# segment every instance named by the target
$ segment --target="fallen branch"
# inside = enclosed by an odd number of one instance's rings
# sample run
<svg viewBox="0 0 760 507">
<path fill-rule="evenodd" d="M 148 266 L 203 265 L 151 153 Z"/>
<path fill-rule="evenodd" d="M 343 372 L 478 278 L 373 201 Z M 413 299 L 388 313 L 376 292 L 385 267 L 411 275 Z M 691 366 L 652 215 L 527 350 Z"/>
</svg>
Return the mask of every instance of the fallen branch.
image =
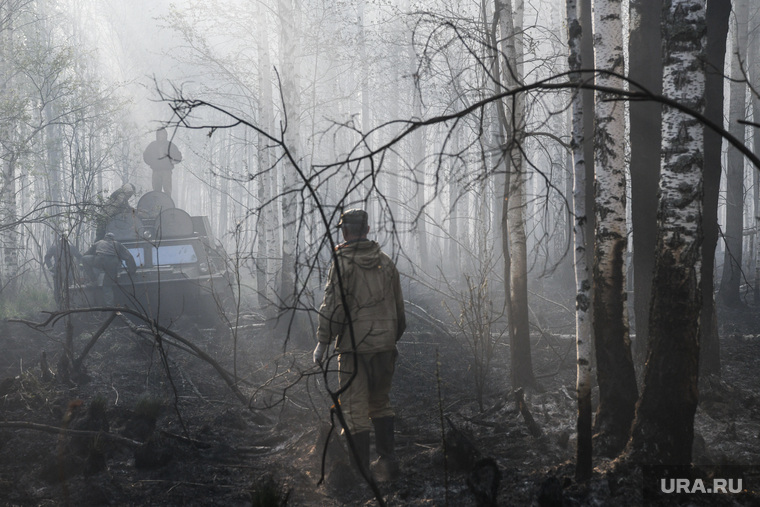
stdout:
<svg viewBox="0 0 760 507">
<path fill-rule="evenodd" d="M 415 312 L 415 311 L 407 307 L 406 309 L 406 313 L 418 319 L 423 322 L 425 322 L 440 330 L 442 332 L 449 338 L 454 339 L 454 336 L 449 330 L 444 323 L 437 319 L 431 316 L 423 309 L 417 305 L 412 304 L 414 303 L 404 302 L 409 305 L 413 306 L 419 309 L 422 313 Z"/>
<path fill-rule="evenodd" d="M 81 436 L 89 436 L 107 439 L 133 447 L 140 447 L 144 443 L 127 438 L 123 436 L 101 431 L 75 430 L 36 423 L 21 421 L 4 421 L 0 423 L 0 428 L 15 429 L 26 429 L 45 432 L 58 435 Z"/>
<path fill-rule="evenodd" d="M 118 314 L 118 312 L 113 312 L 108 318 L 93 335 L 82 351 L 79 357 L 74 360 L 73 367 L 75 371 L 79 371 L 82 363 L 85 358 L 91 349 L 95 344 L 99 338 L 106 330 L 116 317 Z"/>
<path fill-rule="evenodd" d="M 164 430 L 160 430 L 160 434 L 165 437 L 174 439 L 201 449 L 207 449 L 212 447 L 212 444 L 194 439 L 187 437 L 175 434 Z"/>
</svg>

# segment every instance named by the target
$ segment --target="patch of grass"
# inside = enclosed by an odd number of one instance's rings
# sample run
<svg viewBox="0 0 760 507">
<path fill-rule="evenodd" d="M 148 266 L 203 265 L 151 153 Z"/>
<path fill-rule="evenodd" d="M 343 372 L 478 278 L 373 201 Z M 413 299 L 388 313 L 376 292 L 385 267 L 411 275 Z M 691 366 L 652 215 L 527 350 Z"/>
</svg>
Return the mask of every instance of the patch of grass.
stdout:
<svg viewBox="0 0 760 507">
<path fill-rule="evenodd" d="M 164 403 L 161 399 L 150 397 L 143 397 L 138 400 L 134 410 L 135 415 L 153 420 L 157 419 L 164 407 Z"/>
<path fill-rule="evenodd" d="M 25 286 L 16 292 L 13 296 L 3 295 L 0 299 L 0 319 L 27 318 L 36 316 L 40 309 L 50 309 L 55 308 L 56 304 L 54 300 L 52 292 L 41 284 L 37 286 L 31 285 Z"/>
<path fill-rule="evenodd" d="M 256 481 L 251 490 L 251 503 L 252 507 L 285 507 L 288 503 L 289 497 L 291 490 L 287 488 L 282 484 L 273 478 L 271 475 L 267 474 Z"/>
<path fill-rule="evenodd" d="M 94 416 L 104 416 L 106 413 L 108 402 L 106 398 L 99 394 L 94 397 L 90 403 L 89 409 L 90 413 Z"/>
<path fill-rule="evenodd" d="M 27 369 L 17 377 L 18 383 L 18 389 L 17 391 L 26 402 L 36 407 L 50 406 L 51 401 L 55 398 L 55 390 L 50 384 L 42 382 L 38 375 L 38 370 L 34 369 Z"/>
</svg>

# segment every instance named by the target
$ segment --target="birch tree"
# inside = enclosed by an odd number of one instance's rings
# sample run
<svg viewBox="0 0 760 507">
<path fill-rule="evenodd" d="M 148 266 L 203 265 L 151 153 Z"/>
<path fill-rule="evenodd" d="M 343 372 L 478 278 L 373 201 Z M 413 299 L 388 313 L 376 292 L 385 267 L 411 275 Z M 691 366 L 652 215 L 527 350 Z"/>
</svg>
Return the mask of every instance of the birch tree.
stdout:
<svg viewBox="0 0 760 507">
<path fill-rule="evenodd" d="M 600 398 L 595 421 L 596 437 L 602 445 L 601 452 L 615 454 L 622 449 L 627 439 L 638 395 L 630 348 L 625 301 L 625 270 L 627 243 L 626 216 L 626 184 L 624 150 L 625 128 L 624 103 L 605 93 L 596 91 L 596 121 L 594 139 L 596 178 L 595 207 L 595 258 L 593 272 L 593 323 L 596 348 L 597 370 Z M 594 33 L 596 85 L 622 89 L 622 80 L 609 73 L 624 74 L 621 4 L 619 0 L 594 3 Z"/>
<path fill-rule="evenodd" d="M 687 465 L 691 462 L 694 416 L 698 400 L 697 394 L 699 317 L 701 306 L 700 280 L 702 203 L 701 199 L 703 160 L 703 126 L 698 120 L 670 107 L 663 108 L 660 192 L 658 211 L 658 234 L 650 320 L 650 342 L 642 396 L 638 404 L 629 449 L 634 458 L 654 464 Z M 704 0 L 672 0 L 663 11 L 663 93 L 695 111 L 702 112 L 704 108 L 705 77 L 704 72 L 704 44 L 706 29 Z"/>
<path fill-rule="evenodd" d="M 359 74 L 361 101 L 361 131 L 363 136 L 367 136 L 372 128 L 370 109 L 371 98 L 370 91 L 370 68 L 367 50 L 367 31 L 365 25 L 365 4 L 364 0 L 357 0 L 357 26 L 360 63 Z M 366 195 L 362 197 L 366 200 L 365 209 L 373 220 L 377 220 L 379 217 L 373 206 L 374 201 L 368 197 L 371 190 L 368 190 Z M 364 160 L 362 175 L 363 178 L 368 178 L 372 170 L 369 158 Z M 378 228 L 373 226 L 373 230 Z M 362 151 L 366 153 L 366 149 Z"/>
<path fill-rule="evenodd" d="M 414 172 L 413 182 L 414 204 L 418 214 L 411 213 L 416 220 L 415 226 L 418 251 L 418 260 L 423 264 L 429 261 L 426 217 L 425 208 L 426 204 L 425 197 L 426 174 L 425 151 L 425 132 L 420 128 L 410 138 L 411 161 Z M 407 55 L 407 67 L 409 75 L 413 77 L 410 81 L 412 98 L 412 114 L 415 119 L 421 119 L 423 115 L 422 91 L 420 87 L 418 61 L 414 41 L 414 32 L 408 32 L 406 49 Z M 404 0 L 403 5 L 405 12 L 409 12 L 409 0 Z"/>
<path fill-rule="evenodd" d="M 527 266 L 527 242 L 525 230 L 525 211 L 526 207 L 525 184 L 526 175 L 523 166 L 522 145 L 525 127 L 525 100 L 523 94 L 518 94 L 511 100 L 505 101 L 504 110 L 500 115 L 505 138 L 502 154 L 507 176 L 503 193 L 502 214 L 502 243 L 505 260 L 505 290 L 508 294 L 508 317 L 509 323 L 512 384 L 514 388 L 535 385 L 530 348 Z M 519 86 L 521 79 L 518 62 L 521 57 L 517 52 L 516 35 L 511 0 L 495 0 L 495 9 L 500 33 L 501 85 L 505 90 Z"/>
<path fill-rule="evenodd" d="M 576 361 L 577 365 L 576 390 L 578 407 L 577 426 L 576 464 L 575 475 L 578 482 L 590 478 L 592 471 L 592 415 L 591 392 L 592 375 L 591 366 L 591 322 L 589 313 L 591 302 L 591 286 L 587 262 L 586 245 L 586 172 L 583 145 L 583 107 L 582 96 L 579 89 L 573 95 L 571 145 L 574 181 L 573 189 L 574 243 L 574 266 L 576 286 Z M 580 83 L 580 76 L 578 72 L 582 67 L 581 53 L 582 27 L 579 20 L 577 0 L 567 0 L 567 21 L 570 71 L 576 73 L 571 77 L 574 82 Z"/>
<path fill-rule="evenodd" d="M 257 230 L 258 241 L 257 248 L 257 289 L 259 301 L 262 307 L 267 307 L 272 298 L 271 290 L 275 285 L 275 271 L 273 259 L 279 249 L 279 239 L 275 233 L 279 229 L 274 218 L 277 202 L 265 207 L 277 190 L 272 188 L 272 180 L 276 181 L 278 175 L 277 168 L 271 161 L 271 149 L 267 148 L 267 139 L 259 131 L 257 157 L 259 181 L 257 194 L 260 208 Z M 267 10 L 262 2 L 257 5 L 258 18 L 261 24 L 257 34 L 258 36 L 257 54 L 259 66 L 258 79 L 258 86 L 260 97 L 258 104 L 259 119 L 264 131 L 272 131 L 274 113 L 273 108 L 272 79 L 268 24 L 266 20 Z"/>
<path fill-rule="evenodd" d="M 2 102 L 0 106 L 0 115 L 2 119 L 0 131 L 0 164 L 2 165 L 0 177 L 0 242 L 0 290 L 7 290 L 17 273 L 19 244 L 18 240 L 16 198 L 16 170 L 20 153 L 18 139 L 21 135 L 18 130 L 24 111 L 24 99 L 13 68 L 16 49 L 14 27 L 18 14 L 16 2 L 1 2 L 0 7 L 0 18 L 3 22 L 0 28 L 0 95 Z"/>
<path fill-rule="evenodd" d="M 294 310 L 296 303 L 295 273 L 297 269 L 296 248 L 298 224 L 297 213 L 296 182 L 296 169 L 291 160 L 299 160 L 300 134 L 300 89 L 298 54 L 299 40 L 296 28 L 300 8 L 297 0 L 278 0 L 278 11 L 280 23 L 280 69 L 282 108 L 279 127 L 282 131 L 285 146 L 290 152 L 289 156 L 282 157 L 281 173 L 282 181 L 281 195 L 287 196 L 280 200 L 282 212 L 282 262 L 278 291 L 278 303 L 285 312 L 281 317 L 283 323 L 289 327 L 295 315 Z"/>
</svg>

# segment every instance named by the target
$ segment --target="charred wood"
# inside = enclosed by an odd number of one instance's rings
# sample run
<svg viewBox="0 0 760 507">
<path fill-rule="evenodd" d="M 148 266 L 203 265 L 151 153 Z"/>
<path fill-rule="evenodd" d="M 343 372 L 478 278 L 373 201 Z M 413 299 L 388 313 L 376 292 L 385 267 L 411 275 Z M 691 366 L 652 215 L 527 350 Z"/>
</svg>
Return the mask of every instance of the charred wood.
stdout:
<svg viewBox="0 0 760 507">
<path fill-rule="evenodd" d="M 522 416 L 527 426 L 529 431 L 534 438 L 541 437 L 544 433 L 533 417 L 524 398 L 524 392 L 522 388 L 520 388 L 514 391 L 516 405 Z"/>
</svg>

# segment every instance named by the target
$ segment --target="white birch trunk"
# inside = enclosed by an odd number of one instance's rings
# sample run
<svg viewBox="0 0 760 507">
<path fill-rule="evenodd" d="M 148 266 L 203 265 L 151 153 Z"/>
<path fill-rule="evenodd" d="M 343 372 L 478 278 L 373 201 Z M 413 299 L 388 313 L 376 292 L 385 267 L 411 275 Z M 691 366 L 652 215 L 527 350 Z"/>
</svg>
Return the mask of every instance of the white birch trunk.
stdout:
<svg viewBox="0 0 760 507">
<path fill-rule="evenodd" d="M 453 158 L 449 163 L 448 186 L 448 239 L 446 245 L 446 258 L 449 265 L 452 270 L 456 270 L 460 265 L 460 240 L 459 223 L 460 203 L 462 188 L 460 182 L 460 177 L 457 157 Z M 456 154 L 460 151 L 462 133 L 461 129 L 457 126 L 452 134 L 451 145 L 451 151 Z M 457 103 L 454 97 L 452 97 L 452 103 Z"/>
<path fill-rule="evenodd" d="M 625 102 L 617 100 L 607 94 L 597 91 L 595 102 L 596 123 L 594 136 L 596 185 L 595 200 L 595 250 L 593 307 L 594 315 L 594 338 L 596 342 L 597 370 L 600 398 L 595 425 L 603 443 L 602 452 L 614 455 L 624 446 L 633 417 L 637 394 L 628 333 L 625 286 L 625 269 L 627 245 L 626 215 Z M 595 69 L 624 74 L 622 10 L 620 0 L 606 0 L 594 2 L 594 27 Z M 596 85 L 623 89 L 623 80 L 602 72 L 596 75 Z"/>
<path fill-rule="evenodd" d="M 272 180 L 277 178 L 277 167 L 272 167 L 270 149 L 265 147 L 270 143 L 265 137 L 260 135 L 257 141 L 257 165 L 258 185 L 257 195 L 260 211 L 257 221 L 257 287 L 260 305 L 265 308 L 273 301 L 276 284 L 277 269 L 275 260 L 279 255 L 280 247 L 275 231 L 280 229 L 276 217 L 277 205 L 272 200 Z M 259 121 L 261 129 L 266 132 L 273 132 L 273 106 L 271 61 L 269 51 L 269 34 L 267 18 L 267 10 L 263 4 L 259 2 L 258 7 L 259 24 L 257 56 L 259 64 L 258 86 L 260 94 L 258 105 Z"/>
<path fill-rule="evenodd" d="M 299 39 L 297 31 L 297 18 L 299 14 L 299 7 L 296 0 L 278 0 L 278 11 L 280 22 L 280 76 L 282 85 L 283 111 L 281 118 L 281 127 L 284 131 L 284 144 L 296 164 L 299 160 L 300 146 L 299 124 L 300 120 L 300 85 L 298 55 Z M 297 224 L 297 193 L 291 193 L 297 186 L 297 175 L 295 167 L 287 156 L 282 163 L 282 187 L 280 197 L 282 212 L 282 268 L 280 273 L 279 292 L 280 303 L 285 310 L 294 306 L 293 296 L 296 291 L 294 285 L 296 265 L 295 252 L 298 231 Z"/>
<path fill-rule="evenodd" d="M 18 266 L 19 238 L 16 224 L 17 218 L 16 167 L 15 155 L 11 154 L 9 160 L 3 163 L 2 170 L 2 181 L 0 181 L 0 223 L 2 227 L 0 231 L 0 246 L 3 255 L 2 268 L 0 280 L 3 291 L 13 287 L 12 281 L 17 274 Z"/>
<path fill-rule="evenodd" d="M 511 308 L 509 315 L 510 336 L 512 345 L 511 357 L 513 387 L 530 386 L 535 384 L 531 362 L 527 278 L 527 243 L 525 229 L 526 195 L 526 177 L 521 149 L 525 125 L 525 99 L 523 94 L 518 94 L 513 101 L 511 97 L 504 102 L 505 109 L 503 121 L 506 139 L 503 153 L 510 172 L 507 179 L 508 186 L 503 194 L 506 219 L 507 248 L 503 255 L 509 256 L 507 264 L 509 272 L 508 281 L 509 301 Z M 511 4 L 511 0 L 495 0 L 495 8 L 499 17 L 501 76 L 503 89 L 512 89 L 518 86 L 522 79 L 519 62 L 522 56 L 517 50 L 519 43 Z"/>
<path fill-rule="evenodd" d="M 582 96 L 579 89 L 573 94 L 571 146 L 574 182 L 573 190 L 574 240 L 574 266 L 576 286 L 576 362 L 577 366 L 576 387 L 578 407 L 576 461 L 576 478 L 580 481 L 590 478 L 592 471 L 592 411 L 591 398 L 592 376 L 591 346 L 592 332 L 590 316 L 591 296 L 591 286 L 587 261 L 585 232 L 587 219 L 586 200 L 586 171 L 583 144 L 583 117 Z M 578 9 L 576 0 L 567 0 L 567 15 L 569 58 L 569 70 L 576 72 L 582 68 L 581 55 L 581 44 L 582 30 L 578 17 Z M 580 82 L 581 75 L 577 74 L 572 77 L 575 82 Z"/>
<path fill-rule="evenodd" d="M 415 235 L 417 240 L 418 252 L 418 260 L 420 264 L 429 263 L 426 227 L 425 198 L 426 176 L 425 151 L 425 138 L 423 129 L 417 129 L 410 137 L 413 169 L 413 191 L 414 199 L 413 214 Z M 418 73 L 418 61 L 414 45 L 413 34 L 410 30 L 407 34 L 407 66 L 410 79 L 410 92 L 412 96 L 412 103 L 413 117 L 418 120 L 422 118 L 422 101 L 420 84 L 417 79 Z M 409 12 L 409 0 L 404 0 L 403 5 L 404 12 Z"/>
<path fill-rule="evenodd" d="M 597 125 L 595 129 L 596 195 L 597 250 L 598 254 L 597 268 L 603 278 L 624 277 L 623 264 L 615 264 L 626 249 L 626 183 L 624 152 L 625 126 L 624 112 L 625 105 L 624 101 L 610 100 L 608 95 L 597 91 L 595 103 Z M 594 5 L 594 26 L 595 68 L 622 74 L 624 70 L 622 47 L 622 20 L 619 0 L 596 1 Z M 618 78 L 601 73 L 596 76 L 596 85 L 622 88 L 625 84 Z M 622 308 L 616 310 L 622 317 Z"/>
<path fill-rule="evenodd" d="M 17 219 L 16 184 L 16 174 L 17 156 L 14 151 L 14 141 L 17 136 L 15 122 L 5 122 L 0 128 L 0 136 L 2 140 L 2 174 L 0 180 L 0 290 L 7 294 L 17 273 L 19 244 L 17 227 L 15 223 Z M 0 5 L 0 18 L 8 20 L 0 34 L 0 97 L 6 100 L 8 87 L 13 77 L 9 71 L 9 56 L 13 51 L 13 30 L 11 6 L 7 5 Z"/>
<path fill-rule="evenodd" d="M 369 72 L 369 65 L 367 53 L 365 23 L 364 16 L 365 4 L 365 0 L 357 0 L 357 27 L 359 34 L 360 76 L 361 104 L 361 115 L 362 135 L 367 135 L 371 128 L 370 105 Z M 360 197 L 364 199 L 366 204 L 364 206 L 369 216 L 369 222 L 372 230 L 377 230 L 377 225 L 379 222 L 379 218 L 373 206 L 374 199 L 369 198 L 372 191 L 371 180 L 366 180 L 363 186 L 366 190 L 364 194 Z M 365 178 L 369 178 L 371 167 L 370 160 L 368 159 L 362 163 L 363 168 L 360 174 Z M 369 151 L 369 147 L 365 146 L 362 151 L 365 156 Z"/>
<path fill-rule="evenodd" d="M 228 236 L 228 206 L 229 190 L 230 162 L 233 145 L 231 131 L 224 132 L 220 143 L 220 150 L 218 175 L 219 183 L 219 194 L 220 198 L 218 216 L 218 224 L 216 234 L 221 238 Z"/>
<path fill-rule="evenodd" d="M 651 341 L 646 368 L 643 393 L 639 403 L 629 448 L 635 461 L 645 461 L 649 464 L 690 465 L 692 456 L 693 426 L 698 397 L 699 318 L 701 306 L 700 278 L 701 274 L 703 151 L 704 127 L 698 120 L 673 108 L 663 107 L 661 175 L 658 214 L 658 236 L 650 318 Z M 705 76 L 704 72 L 705 22 L 705 0 L 675 0 L 663 12 L 664 55 L 663 80 L 663 94 L 698 112 L 704 111 Z"/>
</svg>

